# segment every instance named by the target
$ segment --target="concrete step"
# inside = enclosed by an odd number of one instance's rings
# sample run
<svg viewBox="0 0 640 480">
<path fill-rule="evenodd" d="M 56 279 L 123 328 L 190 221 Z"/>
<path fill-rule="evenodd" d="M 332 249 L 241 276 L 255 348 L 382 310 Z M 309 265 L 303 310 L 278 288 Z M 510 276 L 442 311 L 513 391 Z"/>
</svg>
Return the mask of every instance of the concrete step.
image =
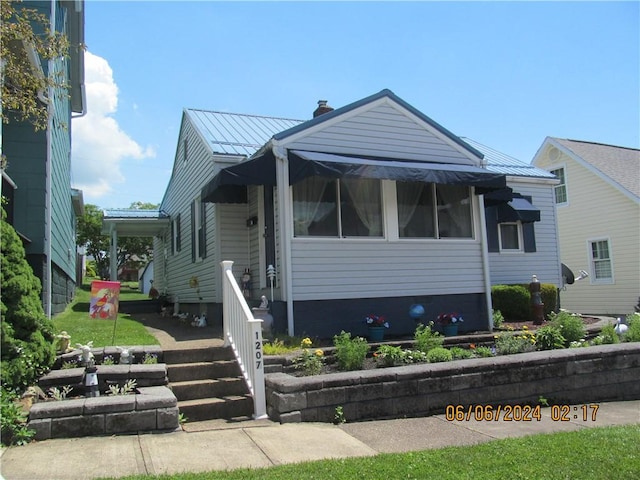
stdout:
<svg viewBox="0 0 640 480">
<path fill-rule="evenodd" d="M 233 350 L 229 347 L 197 347 L 199 348 L 181 349 L 172 349 L 164 350 L 163 354 L 164 362 L 169 365 L 178 364 L 198 362 L 211 362 L 221 360 L 234 360 Z"/>
<path fill-rule="evenodd" d="M 242 395 L 248 395 L 249 393 L 243 378 L 239 377 L 223 377 L 214 379 L 185 381 L 172 383 L 171 388 L 178 401 L 182 401 L 198 399 L 206 399 L 216 397 L 224 397 Z"/>
<path fill-rule="evenodd" d="M 219 397 L 204 399 L 198 399 L 178 401 L 179 412 L 185 416 L 188 422 L 195 422 L 220 418 L 229 419 L 239 417 L 250 417 L 253 413 L 253 399 L 248 395 Z"/>
<path fill-rule="evenodd" d="M 221 360 L 212 362 L 199 362 L 175 364 L 167 365 L 167 375 L 170 383 L 194 380 L 207 379 L 213 379 L 221 377 L 235 377 L 241 375 L 240 367 L 235 360 Z"/>
</svg>

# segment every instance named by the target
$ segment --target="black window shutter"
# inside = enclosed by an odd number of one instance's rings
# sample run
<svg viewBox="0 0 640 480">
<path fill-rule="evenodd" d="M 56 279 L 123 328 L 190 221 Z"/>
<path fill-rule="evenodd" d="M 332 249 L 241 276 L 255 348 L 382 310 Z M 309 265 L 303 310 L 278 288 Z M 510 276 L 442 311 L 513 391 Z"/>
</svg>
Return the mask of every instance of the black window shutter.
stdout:
<svg viewBox="0 0 640 480">
<path fill-rule="evenodd" d="M 201 258 L 205 259 L 207 254 L 206 237 L 206 212 L 205 208 L 207 203 L 201 202 L 200 206 L 201 218 L 200 228 L 201 232 L 200 241 L 200 253 Z"/>
<path fill-rule="evenodd" d="M 176 251 L 180 252 L 181 248 L 181 230 L 180 223 L 181 217 L 180 219 L 180 214 L 177 215 L 176 224 Z"/>
<path fill-rule="evenodd" d="M 196 235 L 199 233 L 196 231 L 195 216 L 195 202 L 191 202 L 191 252 L 192 262 L 195 262 L 196 258 Z"/>
<path fill-rule="evenodd" d="M 526 252 L 536 252 L 536 246 L 534 222 L 522 223 L 524 250 Z"/>
<path fill-rule="evenodd" d="M 489 252 L 499 252 L 499 242 L 498 235 L 499 233 L 497 217 L 497 207 L 485 207 L 485 219 L 487 235 L 487 244 Z"/>
<path fill-rule="evenodd" d="M 176 251 L 174 242 L 175 236 L 175 221 L 172 221 L 171 224 L 171 254 L 173 255 L 175 251 Z"/>
</svg>

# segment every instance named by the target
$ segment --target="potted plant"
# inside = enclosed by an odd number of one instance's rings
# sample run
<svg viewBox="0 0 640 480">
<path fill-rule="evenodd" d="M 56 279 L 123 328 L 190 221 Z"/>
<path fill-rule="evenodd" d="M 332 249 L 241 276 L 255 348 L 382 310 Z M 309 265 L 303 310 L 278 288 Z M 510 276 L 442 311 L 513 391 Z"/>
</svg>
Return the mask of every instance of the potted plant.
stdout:
<svg viewBox="0 0 640 480">
<path fill-rule="evenodd" d="M 442 326 L 443 332 L 445 336 L 454 336 L 458 334 L 458 325 L 464 321 L 461 315 L 455 312 L 451 313 L 441 313 L 437 318 L 436 323 Z"/>
<path fill-rule="evenodd" d="M 384 316 L 371 314 L 365 317 L 365 323 L 367 324 L 369 331 L 369 340 L 373 342 L 381 342 L 384 338 L 384 332 L 386 328 L 389 328 L 389 323 Z"/>
</svg>

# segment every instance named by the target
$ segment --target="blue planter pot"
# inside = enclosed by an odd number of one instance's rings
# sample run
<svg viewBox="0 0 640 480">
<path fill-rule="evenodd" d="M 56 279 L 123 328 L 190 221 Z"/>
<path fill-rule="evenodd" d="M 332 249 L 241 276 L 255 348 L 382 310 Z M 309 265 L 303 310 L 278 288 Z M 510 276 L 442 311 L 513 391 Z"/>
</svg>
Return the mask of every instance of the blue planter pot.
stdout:
<svg viewBox="0 0 640 480">
<path fill-rule="evenodd" d="M 454 324 L 450 324 L 448 325 L 444 325 L 443 328 L 444 335 L 445 337 L 456 336 L 458 333 L 458 325 Z"/>
<path fill-rule="evenodd" d="M 384 337 L 384 332 L 386 328 L 384 327 L 369 327 L 369 340 L 372 342 L 379 342 L 383 341 Z"/>
</svg>

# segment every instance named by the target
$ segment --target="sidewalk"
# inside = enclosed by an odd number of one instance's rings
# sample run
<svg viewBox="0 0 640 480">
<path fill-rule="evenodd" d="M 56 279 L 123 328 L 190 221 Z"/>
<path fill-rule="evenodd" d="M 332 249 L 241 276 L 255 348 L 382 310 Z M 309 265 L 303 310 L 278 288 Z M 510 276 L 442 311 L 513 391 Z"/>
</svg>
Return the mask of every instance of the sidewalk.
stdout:
<svg viewBox="0 0 640 480">
<path fill-rule="evenodd" d="M 582 404 L 571 408 L 569 421 L 551 420 L 551 408 L 542 408 L 542 419 L 529 422 L 503 421 L 447 421 L 444 415 L 419 418 L 373 421 L 336 426 L 318 423 L 300 423 L 280 424 L 265 420 L 231 423 L 220 420 L 187 424 L 184 430 L 170 433 L 46 440 L 4 450 L 0 457 L 0 472 L 4 480 L 86 480 L 107 476 L 118 477 L 137 474 L 155 474 L 266 467 L 283 464 L 323 459 L 368 456 L 386 452 L 403 452 L 475 444 L 498 439 L 611 425 L 640 424 L 640 400 L 623 402 L 600 403 L 594 422 L 591 417 L 593 409 L 587 405 L 588 419 L 584 422 Z"/>
</svg>

